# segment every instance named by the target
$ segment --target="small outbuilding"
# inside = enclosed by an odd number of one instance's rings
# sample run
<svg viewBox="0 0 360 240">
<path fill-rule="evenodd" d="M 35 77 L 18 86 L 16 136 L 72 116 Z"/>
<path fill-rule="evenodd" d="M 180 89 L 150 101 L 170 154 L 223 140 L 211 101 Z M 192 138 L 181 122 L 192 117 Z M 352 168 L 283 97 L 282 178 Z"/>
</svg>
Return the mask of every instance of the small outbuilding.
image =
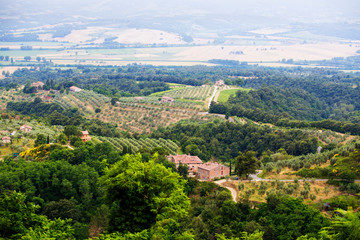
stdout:
<svg viewBox="0 0 360 240">
<path fill-rule="evenodd" d="M 20 131 L 30 132 L 34 129 L 33 128 L 25 123 L 25 124 L 20 127 Z"/>
<path fill-rule="evenodd" d="M 5 143 L 11 143 L 11 138 L 8 136 L 6 136 L 2 138 L 2 142 Z"/>
<path fill-rule="evenodd" d="M 80 137 L 83 142 L 86 142 L 91 140 L 91 136 L 90 138 L 88 131 L 82 131 L 82 136 Z"/>
</svg>

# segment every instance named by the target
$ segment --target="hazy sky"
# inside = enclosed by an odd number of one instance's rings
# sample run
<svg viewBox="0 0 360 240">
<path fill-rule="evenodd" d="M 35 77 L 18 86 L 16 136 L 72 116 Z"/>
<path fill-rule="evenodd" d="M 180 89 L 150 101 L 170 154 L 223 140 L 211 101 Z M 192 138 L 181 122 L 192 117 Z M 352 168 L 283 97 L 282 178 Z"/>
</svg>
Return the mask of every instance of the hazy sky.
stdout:
<svg viewBox="0 0 360 240">
<path fill-rule="evenodd" d="M 55 13 L 60 13 L 72 15 L 84 15 L 88 17 L 121 17 L 122 15 L 145 14 L 175 15 L 178 14 L 214 14 L 229 15 L 229 17 L 235 17 L 240 14 L 246 14 L 258 16 L 276 17 L 289 19 L 308 18 L 309 21 L 313 19 L 323 19 L 331 21 L 335 18 L 360 19 L 360 0 L 354 0 L 272 0 L 181 0 L 153 0 L 149 1 L 139 0 L 38 0 L 2 0 L 2 7 L 0 11 L 4 14 L 18 14 L 18 16 L 30 14 Z"/>
</svg>

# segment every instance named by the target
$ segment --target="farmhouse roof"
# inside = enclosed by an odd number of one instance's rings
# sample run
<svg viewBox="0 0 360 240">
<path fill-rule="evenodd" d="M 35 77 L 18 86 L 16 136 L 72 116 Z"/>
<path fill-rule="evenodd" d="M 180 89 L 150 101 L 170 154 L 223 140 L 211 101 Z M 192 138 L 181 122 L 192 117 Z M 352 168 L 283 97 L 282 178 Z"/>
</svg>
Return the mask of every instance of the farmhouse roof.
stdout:
<svg viewBox="0 0 360 240">
<path fill-rule="evenodd" d="M 201 164 L 202 162 L 202 161 L 199 157 L 195 156 L 185 155 L 170 155 L 169 157 L 174 159 L 174 163 L 177 164 L 181 164 L 179 163 L 186 164 Z"/>
<path fill-rule="evenodd" d="M 197 167 L 199 168 L 203 168 L 201 169 L 209 170 L 209 171 L 221 166 L 223 166 L 223 167 L 225 166 L 218 163 L 212 162 L 208 162 L 203 164 Z"/>
<path fill-rule="evenodd" d="M 19 128 L 21 129 L 32 129 L 32 127 L 28 125 L 26 123 Z"/>
<path fill-rule="evenodd" d="M 71 86 L 70 89 L 72 91 L 81 91 L 82 89 L 78 87 L 74 86 Z"/>
<path fill-rule="evenodd" d="M 89 135 L 88 131 L 86 130 L 87 131 L 82 131 L 82 134 L 85 135 Z"/>
<path fill-rule="evenodd" d="M 167 96 L 163 96 L 162 99 L 167 100 L 175 100 L 172 98 Z"/>
<path fill-rule="evenodd" d="M 36 87 L 40 87 L 38 86 L 43 87 L 44 85 L 44 83 L 39 81 L 38 82 L 32 83 L 31 86 Z"/>
</svg>

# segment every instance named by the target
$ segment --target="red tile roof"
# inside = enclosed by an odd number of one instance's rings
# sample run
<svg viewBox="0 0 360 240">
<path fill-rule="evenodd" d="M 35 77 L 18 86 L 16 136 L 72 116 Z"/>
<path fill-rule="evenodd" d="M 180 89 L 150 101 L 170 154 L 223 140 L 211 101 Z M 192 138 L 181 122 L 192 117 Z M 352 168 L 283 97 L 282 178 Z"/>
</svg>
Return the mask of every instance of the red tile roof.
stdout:
<svg viewBox="0 0 360 240">
<path fill-rule="evenodd" d="M 174 159 L 174 163 L 177 164 L 181 163 L 184 164 L 201 164 L 203 163 L 201 159 L 200 158 L 196 156 L 184 155 L 170 155 L 169 158 L 173 158 Z"/>
<path fill-rule="evenodd" d="M 209 171 L 216 168 L 221 166 L 226 167 L 226 166 L 213 162 L 208 162 L 203 164 L 199 166 L 197 167 L 199 168 L 203 168 L 201 169 L 209 170 Z"/>
</svg>

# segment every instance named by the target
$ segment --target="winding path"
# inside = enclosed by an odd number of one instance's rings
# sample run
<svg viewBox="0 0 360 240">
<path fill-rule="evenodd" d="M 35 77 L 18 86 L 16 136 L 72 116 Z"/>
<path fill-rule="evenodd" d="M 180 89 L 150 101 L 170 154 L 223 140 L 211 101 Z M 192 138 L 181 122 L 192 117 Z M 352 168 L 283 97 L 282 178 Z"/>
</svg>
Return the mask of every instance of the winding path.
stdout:
<svg viewBox="0 0 360 240">
<path fill-rule="evenodd" d="M 235 203 L 236 201 L 237 203 L 237 194 L 236 190 L 230 187 L 224 186 L 223 183 L 226 182 L 226 179 L 221 179 L 223 180 L 215 181 L 214 183 L 220 186 L 228 189 L 229 190 L 230 190 L 232 197 Z"/>
</svg>

